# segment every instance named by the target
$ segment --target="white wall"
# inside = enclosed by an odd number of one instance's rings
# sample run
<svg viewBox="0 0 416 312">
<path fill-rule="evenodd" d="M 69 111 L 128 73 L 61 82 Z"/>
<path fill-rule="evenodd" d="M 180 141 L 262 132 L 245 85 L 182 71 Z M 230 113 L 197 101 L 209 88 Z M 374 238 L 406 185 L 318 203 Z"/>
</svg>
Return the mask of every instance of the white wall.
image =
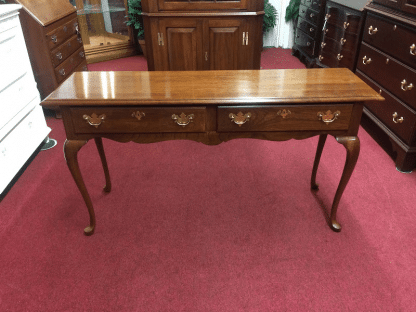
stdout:
<svg viewBox="0 0 416 312">
<path fill-rule="evenodd" d="M 267 46 L 287 48 L 292 48 L 294 40 L 293 22 L 286 23 L 285 18 L 286 8 L 290 1 L 291 0 L 270 0 L 270 2 L 276 9 L 278 13 L 276 27 L 268 32 L 263 39 L 263 46 Z"/>
</svg>

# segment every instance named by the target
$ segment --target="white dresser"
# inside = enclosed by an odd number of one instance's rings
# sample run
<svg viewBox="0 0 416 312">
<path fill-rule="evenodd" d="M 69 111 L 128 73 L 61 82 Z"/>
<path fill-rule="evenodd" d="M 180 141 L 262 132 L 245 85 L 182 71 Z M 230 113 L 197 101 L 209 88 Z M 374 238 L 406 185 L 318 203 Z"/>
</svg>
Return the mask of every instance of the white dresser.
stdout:
<svg viewBox="0 0 416 312">
<path fill-rule="evenodd" d="M 32 154 L 48 135 L 51 129 L 47 127 L 42 108 L 39 106 L 40 98 L 29 59 L 18 14 L 21 6 L 14 4 L 0 4 L 0 11 L 0 194 L 1 194 Z"/>
</svg>

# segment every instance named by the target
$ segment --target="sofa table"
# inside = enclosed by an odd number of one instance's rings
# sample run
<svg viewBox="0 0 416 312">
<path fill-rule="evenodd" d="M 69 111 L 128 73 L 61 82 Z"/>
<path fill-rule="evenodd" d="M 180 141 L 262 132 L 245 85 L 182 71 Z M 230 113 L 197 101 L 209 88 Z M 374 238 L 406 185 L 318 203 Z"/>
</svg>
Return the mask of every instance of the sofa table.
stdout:
<svg viewBox="0 0 416 312">
<path fill-rule="evenodd" d="M 104 169 L 106 182 L 105 191 L 110 193 L 111 187 L 109 172 L 102 143 L 102 138 L 123 142 L 149 143 L 170 140 L 191 140 L 211 145 L 239 138 L 248 138 L 278 141 L 293 139 L 305 139 L 319 134 L 319 141 L 312 171 L 311 188 L 317 190 L 316 175 L 322 151 L 328 134 L 333 135 L 347 150 L 346 163 L 332 205 L 329 224 L 332 230 L 340 231 L 341 227 L 336 218 L 339 201 L 355 166 L 359 153 L 360 145 L 357 134 L 365 101 L 384 99 L 346 68 L 323 69 L 309 69 L 209 71 L 159 72 L 76 72 L 70 77 L 41 103 L 44 107 L 60 107 L 67 137 L 64 147 L 64 153 L 70 171 L 86 203 L 90 218 L 90 225 L 83 231 L 88 235 L 93 234 L 96 222 L 93 206 L 82 177 L 77 160 L 77 152 L 91 139 L 95 140 Z"/>
</svg>

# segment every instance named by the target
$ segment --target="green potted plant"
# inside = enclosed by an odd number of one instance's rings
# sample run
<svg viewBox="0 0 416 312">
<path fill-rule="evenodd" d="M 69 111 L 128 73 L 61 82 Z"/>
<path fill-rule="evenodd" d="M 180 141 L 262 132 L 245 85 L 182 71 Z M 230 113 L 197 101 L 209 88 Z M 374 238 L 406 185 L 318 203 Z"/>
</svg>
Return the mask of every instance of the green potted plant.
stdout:
<svg viewBox="0 0 416 312">
<path fill-rule="evenodd" d="M 290 0 L 290 1 L 286 9 L 285 20 L 287 22 L 294 20 L 295 24 L 294 22 L 295 26 L 299 15 L 299 9 L 301 0 Z"/>
<path fill-rule="evenodd" d="M 264 3 L 264 11 L 265 13 L 263 17 L 263 34 L 265 34 L 276 26 L 277 16 L 277 11 L 275 7 L 268 1 L 270 0 L 265 0 Z"/>
<path fill-rule="evenodd" d="M 136 46 L 140 46 L 142 52 L 146 57 L 146 52 L 144 36 L 144 31 L 142 15 L 142 11 L 141 0 L 128 0 L 127 9 L 128 7 L 127 16 L 128 20 L 126 21 L 126 25 L 131 26 L 133 30 L 134 38 Z"/>
</svg>

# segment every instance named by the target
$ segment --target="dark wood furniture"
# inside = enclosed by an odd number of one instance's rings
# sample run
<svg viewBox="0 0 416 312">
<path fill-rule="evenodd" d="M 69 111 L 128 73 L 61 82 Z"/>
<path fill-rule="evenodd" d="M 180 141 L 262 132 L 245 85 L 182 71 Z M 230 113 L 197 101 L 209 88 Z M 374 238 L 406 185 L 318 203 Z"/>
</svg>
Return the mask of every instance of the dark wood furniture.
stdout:
<svg viewBox="0 0 416 312">
<path fill-rule="evenodd" d="M 325 9 L 326 0 L 301 0 L 299 11 L 299 16 L 296 29 L 294 45 L 292 49 L 292 54 L 297 57 L 308 67 L 313 67 L 315 64 L 315 60 L 318 55 L 320 41 Z"/>
<path fill-rule="evenodd" d="M 327 1 L 321 43 L 320 41 L 319 54 L 316 64 L 320 67 L 343 67 L 348 68 L 354 72 L 356 67 L 359 47 L 365 15 L 364 7 L 369 0 L 334 0 L 332 1 Z"/>
<path fill-rule="evenodd" d="M 370 102 L 366 103 L 365 112 L 374 125 L 380 129 L 390 141 L 392 149 L 396 154 L 395 158 L 396 168 L 403 172 L 410 172 L 416 166 L 416 90 L 415 86 L 416 82 L 416 15 L 412 15 L 373 3 L 366 7 L 368 11 L 359 56 L 357 68 L 357 74 L 384 97 L 387 99 L 383 104 Z M 405 3 L 398 1 L 397 5 Z"/>
<path fill-rule="evenodd" d="M 262 44 L 263 0 L 257 1 L 252 0 L 222 1 L 209 0 L 185 1 L 160 0 L 156 1 L 142 0 L 144 26 L 148 66 L 149 70 L 217 70 L 240 69 L 260 69 L 260 60 Z"/>
<path fill-rule="evenodd" d="M 296 70 L 243 70 L 213 71 L 157 72 L 95 72 L 75 73 L 47 98 L 41 104 L 46 107 L 58 105 L 61 109 L 67 137 L 64 147 L 65 159 L 88 208 L 91 223 L 85 230 L 85 234 L 92 234 L 95 228 L 95 216 L 93 206 L 82 178 L 77 159 L 78 150 L 91 139 L 95 139 L 103 165 L 106 179 L 105 191 L 109 192 L 111 188 L 110 179 L 101 138 L 107 138 L 115 141 L 145 143 L 184 139 L 212 145 L 238 138 L 251 138 L 276 141 L 292 139 L 303 139 L 319 135 L 319 141 L 311 179 L 311 189 L 319 189 L 315 180 L 320 157 L 327 135 L 332 135 L 346 148 L 347 156 L 344 170 L 333 202 L 329 224 L 334 231 L 340 231 L 341 227 L 336 220 L 337 207 L 343 192 L 352 173 L 359 154 L 359 140 L 357 136 L 364 101 L 384 99 L 347 69 L 300 69 Z"/>
<path fill-rule="evenodd" d="M 70 4 L 68 0 L 15 0 L 7 2 L 21 4 L 23 8 L 20 13 L 20 17 L 27 48 L 35 78 L 42 99 L 48 95 L 60 84 L 71 75 L 72 72 L 87 70 L 83 45 L 79 32 L 77 17 L 75 8 Z"/>
</svg>

